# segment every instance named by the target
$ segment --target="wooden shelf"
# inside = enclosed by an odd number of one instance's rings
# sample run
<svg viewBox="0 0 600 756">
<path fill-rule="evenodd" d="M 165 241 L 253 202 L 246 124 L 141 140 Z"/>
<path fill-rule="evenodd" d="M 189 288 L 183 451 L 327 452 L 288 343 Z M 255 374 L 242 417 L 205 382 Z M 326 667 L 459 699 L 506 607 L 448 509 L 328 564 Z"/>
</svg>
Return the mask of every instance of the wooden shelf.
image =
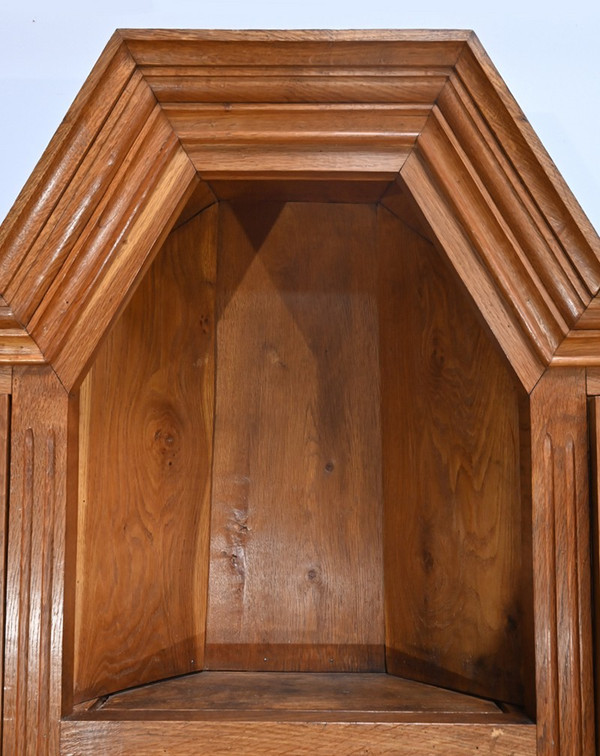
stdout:
<svg viewBox="0 0 600 756">
<path fill-rule="evenodd" d="M 147 756 L 176 752 L 180 756 L 220 756 L 234 752 L 239 756 L 290 753 L 299 754 L 368 753 L 374 756 L 393 753 L 397 756 L 423 756 L 441 752 L 446 756 L 469 756 L 476 751 L 480 754 L 534 756 L 537 727 L 516 709 L 507 710 L 492 701 L 380 673 L 300 673 L 207 671 L 131 689 L 81 704 L 69 718 L 61 722 L 61 753 L 96 756 L 99 742 L 104 756 L 143 752 Z"/>
<path fill-rule="evenodd" d="M 528 718 L 516 711 L 506 712 L 492 701 L 408 680 L 383 673 L 320 673 L 226 672 L 206 671 L 139 687 L 88 702 L 77 709 L 73 717 L 100 720 L 166 719 L 195 720 L 211 719 L 300 721 L 468 721 L 508 723 L 528 723 Z"/>
</svg>

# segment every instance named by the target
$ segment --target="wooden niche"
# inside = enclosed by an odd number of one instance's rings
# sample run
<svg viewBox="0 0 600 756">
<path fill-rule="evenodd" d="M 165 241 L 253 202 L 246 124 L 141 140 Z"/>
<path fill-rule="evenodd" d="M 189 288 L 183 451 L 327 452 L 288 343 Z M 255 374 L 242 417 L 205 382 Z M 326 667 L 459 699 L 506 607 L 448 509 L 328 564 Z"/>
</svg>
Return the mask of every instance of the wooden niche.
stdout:
<svg viewBox="0 0 600 756">
<path fill-rule="evenodd" d="M 600 355 L 594 297 L 600 286 L 600 244 L 471 32 L 148 32 L 116 33 L 0 232 L 0 270 L 3 292 L 0 461 L 10 459 L 6 585 L 3 746 L 6 754 L 302 754 L 593 755 L 595 747 L 587 396 L 594 396 Z"/>
</svg>

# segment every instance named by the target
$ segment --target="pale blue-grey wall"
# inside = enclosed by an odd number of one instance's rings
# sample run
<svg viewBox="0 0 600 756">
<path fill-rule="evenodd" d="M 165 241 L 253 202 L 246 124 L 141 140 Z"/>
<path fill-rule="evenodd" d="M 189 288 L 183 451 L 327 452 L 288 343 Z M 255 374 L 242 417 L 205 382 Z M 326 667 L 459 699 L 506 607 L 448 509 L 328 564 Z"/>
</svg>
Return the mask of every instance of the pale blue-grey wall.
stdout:
<svg viewBox="0 0 600 756">
<path fill-rule="evenodd" d="M 474 28 L 478 35 L 590 219 L 600 231 L 600 0 L 506 0 L 494 4 L 481 0 L 424 0 L 413 2 L 377 0 L 94 0 L 37 0 L 33 2 L 0 0 L 0 220 L 4 217 L 113 30 L 118 27 L 243 28 Z"/>
</svg>

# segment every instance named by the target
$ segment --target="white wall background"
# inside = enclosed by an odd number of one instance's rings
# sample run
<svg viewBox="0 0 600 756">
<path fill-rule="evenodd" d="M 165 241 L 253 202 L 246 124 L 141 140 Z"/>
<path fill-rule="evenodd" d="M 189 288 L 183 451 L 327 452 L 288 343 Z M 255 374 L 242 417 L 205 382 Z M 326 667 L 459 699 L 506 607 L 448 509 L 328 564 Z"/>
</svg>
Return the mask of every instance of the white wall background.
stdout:
<svg viewBox="0 0 600 756">
<path fill-rule="evenodd" d="M 483 0 L 365 0 L 94 0 L 0 0 L 0 221 L 5 216 L 114 29 L 133 27 L 266 29 L 273 28 L 473 28 L 597 230 L 600 230 L 600 0 L 504 0 L 492 4 Z"/>
</svg>

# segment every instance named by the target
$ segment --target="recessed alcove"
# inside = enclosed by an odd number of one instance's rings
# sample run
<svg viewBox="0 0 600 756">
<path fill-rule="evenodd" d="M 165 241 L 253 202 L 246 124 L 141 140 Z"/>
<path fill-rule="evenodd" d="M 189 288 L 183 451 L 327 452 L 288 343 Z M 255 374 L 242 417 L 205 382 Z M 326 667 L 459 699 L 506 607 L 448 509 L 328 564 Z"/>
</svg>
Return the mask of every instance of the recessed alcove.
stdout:
<svg viewBox="0 0 600 756">
<path fill-rule="evenodd" d="M 78 720 L 139 720 L 524 723 L 534 720 L 531 528 L 528 397 L 404 189 L 382 181 L 214 181 L 214 200 L 193 197 L 98 351 L 79 389 L 76 574 L 67 632 L 74 710 L 65 713 Z"/>
</svg>

